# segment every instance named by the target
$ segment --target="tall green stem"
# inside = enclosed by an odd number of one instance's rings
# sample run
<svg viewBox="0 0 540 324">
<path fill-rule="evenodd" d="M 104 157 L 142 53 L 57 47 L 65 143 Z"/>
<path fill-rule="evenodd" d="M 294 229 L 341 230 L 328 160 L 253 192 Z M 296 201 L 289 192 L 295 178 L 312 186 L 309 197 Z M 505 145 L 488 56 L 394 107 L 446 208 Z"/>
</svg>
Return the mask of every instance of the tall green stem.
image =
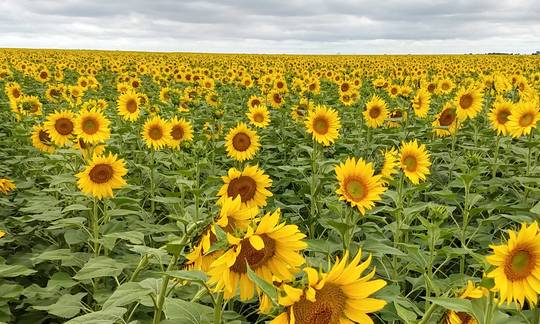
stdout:
<svg viewBox="0 0 540 324">
<path fill-rule="evenodd" d="M 500 136 L 501 135 L 497 134 L 495 148 L 494 160 L 492 170 L 492 177 L 493 179 L 496 175 L 497 170 L 498 166 L 499 147 L 500 141 Z"/>
<path fill-rule="evenodd" d="M 155 150 L 152 150 L 151 159 L 151 167 L 150 180 L 151 200 L 151 211 L 152 217 L 153 217 L 155 210 L 155 181 L 154 177 L 155 171 Z"/>
<path fill-rule="evenodd" d="M 95 257 L 99 256 L 100 252 L 99 233 L 99 219 L 98 210 L 99 212 L 97 198 L 94 197 L 93 202 L 93 209 L 91 215 L 91 222 L 93 238 L 93 249 Z"/>
<path fill-rule="evenodd" d="M 403 219 L 403 192 L 404 178 L 403 173 L 401 173 L 398 185 L 398 190 L 397 194 L 398 194 L 396 206 L 396 211 L 395 215 L 396 219 L 396 226 L 394 234 L 394 248 L 398 248 L 400 243 L 401 235 L 401 230 Z M 392 258 L 392 262 L 394 274 L 394 281 L 398 283 L 398 273 L 397 256 L 394 254 Z"/>
<path fill-rule="evenodd" d="M 222 322 L 223 301 L 223 293 L 218 293 L 217 299 L 216 299 L 214 307 L 214 324 L 221 324 Z"/>
<path fill-rule="evenodd" d="M 314 231 L 318 213 L 317 209 L 317 205 L 316 196 L 317 192 L 316 187 L 317 187 L 318 167 L 318 163 L 317 159 L 318 159 L 319 144 L 313 138 L 313 146 L 311 158 L 312 170 L 310 189 L 311 202 L 310 211 L 310 233 L 312 238 L 314 238 Z"/>
<path fill-rule="evenodd" d="M 162 278 L 162 283 L 160 288 L 156 306 L 156 309 L 154 313 L 153 324 L 158 324 L 161 320 L 162 312 L 167 290 L 168 285 L 170 277 L 166 272 Z M 166 271 L 168 272 L 172 270 L 172 268 L 176 265 L 179 255 L 175 254 L 171 259 L 169 263 Z"/>
</svg>

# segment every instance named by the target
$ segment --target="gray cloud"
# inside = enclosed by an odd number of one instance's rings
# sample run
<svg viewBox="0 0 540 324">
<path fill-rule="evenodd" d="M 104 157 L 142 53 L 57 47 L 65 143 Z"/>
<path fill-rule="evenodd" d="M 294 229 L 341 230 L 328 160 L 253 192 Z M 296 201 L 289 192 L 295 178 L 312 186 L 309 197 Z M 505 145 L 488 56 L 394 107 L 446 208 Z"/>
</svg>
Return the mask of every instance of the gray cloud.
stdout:
<svg viewBox="0 0 540 324">
<path fill-rule="evenodd" d="M 67 0 L 0 0 L 0 11 L 3 17 L 0 22 L 0 47 L 26 47 L 185 51 L 295 53 L 457 53 L 503 51 L 528 53 L 540 49 L 540 1 L 534 0 L 456 0 L 374 1 L 358 0 L 269 0 L 265 1 L 241 0 L 174 1 L 170 0 L 153 1 Z"/>
</svg>

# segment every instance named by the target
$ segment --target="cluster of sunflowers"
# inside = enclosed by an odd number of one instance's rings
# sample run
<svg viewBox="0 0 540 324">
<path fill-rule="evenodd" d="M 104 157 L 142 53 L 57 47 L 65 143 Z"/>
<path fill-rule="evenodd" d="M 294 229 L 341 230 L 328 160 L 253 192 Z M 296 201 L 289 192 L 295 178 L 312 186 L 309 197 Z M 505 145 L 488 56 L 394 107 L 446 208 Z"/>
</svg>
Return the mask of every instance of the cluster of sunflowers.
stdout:
<svg viewBox="0 0 540 324">
<path fill-rule="evenodd" d="M 289 224 L 278 209 L 263 213 L 272 194 L 272 180 L 262 167 L 252 162 L 265 148 L 266 129 L 273 128 L 279 133 L 287 121 L 311 136 L 312 184 L 319 180 L 318 161 L 333 154 L 332 148 L 347 131 L 359 130 L 369 146 L 374 131 L 394 131 L 400 127 L 399 140 L 370 158 L 358 157 L 350 152 L 334 165 L 336 193 L 354 217 L 347 225 L 354 229 L 358 218 L 375 209 L 390 189 L 402 194 L 406 179 L 414 186 L 426 181 L 434 163 L 428 148 L 430 139 L 450 137 L 455 141 L 461 128 L 484 126 L 484 111 L 490 128 L 497 134 L 497 154 L 499 136 L 532 139 L 540 117 L 540 76 L 538 59 L 530 57 L 511 58 L 491 57 L 366 57 L 238 56 L 193 54 L 173 55 L 132 53 L 30 51 L 4 50 L 0 55 L 0 79 L 13 120 L 33 129 L 29 137 L 33 146 L 44 153 L 53 154 L 67 149 L 79 151 L 84 164 L 76 175 L 78 189 L 95 201 L 109 198 L 129 183 L 127 162 L 106 145 L 120 128 L 133 132 L 152 151 L 176 152 L 190 147 L 189 142 L 200 139 L 212 149 L 220 144 L 235 167 L 229 168 L 217 193 L 218 216 L 209 220 L 195 242 L 189 242 L 181 268 L 206 272 L 209 286 L 220 299 L 258 302 L 259 312 L 272 318 L 271 323 L 374 323 L 369 314 L 381 311 L 389 301 L 374 297 L 392 278 L 384 278 L 373 269 L 365 275 L 372 262 L 371 254 L 362 261 L 363 251 L 349 252 L 352 235 L 344 240 L 344 248 L 333 264 L 325 266 L 306 258 L 308 241 L 316 236 L 302 224 Z M 526 301 L 535 306 L 540 289 L 540 231 L 536 223 L 522 225 L 520 232 L 510 231 L 508 243 L 491 247 L 494 253 L 486 258 L 493 269 L 485 274 L 495 282 L 491 288 L 470 281 L 457 296 L 462 299 L 490 298 L 497 293 L 500 302 L 514 303 L 521 308 Z M 471 314 L 458 310 L 446 312 L 443 320 L 447 323 L 476 323 Z M 416 139 L 409 129 L 419 124 L 426 125 L 432 134 Z M 317 187 L 312 185 L 310 217 L 318 217 Z M 0 179 L 0 192 L 7 194 L 17 189 L 10 179 Z M 242 107 L 231 107 L 231 96 L 240 97 Z M 395 233 L 402 229 L 399 221 Z"/>
</svg>

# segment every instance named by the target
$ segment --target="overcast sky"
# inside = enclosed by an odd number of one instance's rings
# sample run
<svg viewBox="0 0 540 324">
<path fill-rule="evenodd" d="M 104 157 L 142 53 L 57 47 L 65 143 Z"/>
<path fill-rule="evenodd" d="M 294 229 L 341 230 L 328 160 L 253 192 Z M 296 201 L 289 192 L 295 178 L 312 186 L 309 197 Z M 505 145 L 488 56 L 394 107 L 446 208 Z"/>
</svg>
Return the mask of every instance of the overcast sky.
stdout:
<svg viewBox="0 0 540 324">
<path fill-rule="evenodd" d="M 379 0 L 375 1 L 355 0 L 211 0 L 207 1 L 165 0 L 0 0 L 0 47 L 67 48 L 159 51 L 261 53 L 459 53 L 511 52 L 530 53 L 540 49 L 540 0 Z"/>
</svg>

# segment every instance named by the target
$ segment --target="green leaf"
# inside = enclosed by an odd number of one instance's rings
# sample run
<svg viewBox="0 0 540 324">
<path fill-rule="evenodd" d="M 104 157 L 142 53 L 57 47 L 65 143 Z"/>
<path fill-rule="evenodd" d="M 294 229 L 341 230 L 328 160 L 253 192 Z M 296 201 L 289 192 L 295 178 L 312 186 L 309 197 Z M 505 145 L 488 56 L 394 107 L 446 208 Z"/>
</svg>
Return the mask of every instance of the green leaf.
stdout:
<svg viewBox="0 0 540 324">
<path fill-rule="evenodd" d="M 21 265 L 12 265 L 0 264 L 0 278 L 7 277 L 13 277 L 24 276 L 32 274 L 36 272 L 36 270 L 30 269 L 25 267 Z"/>
<path fill-rule="evenodd" d="M 430 301 L 434 303 L 447 309 L 452 310 L 458 312 L 464 312 L 470 314 L 474 313 L 473 312 L 471 301 L 466 299 L 452 298 L 444 298 L 440 297 L 442 298 L 431 298 Z"/>
<path fill-rule="evenodd" d="M 71 260 L 73 259 L 73 254 L 70 249 L 57 249 L 55 250 L 45 251 L 36 257 L 32 259 L 36 264 L 46 261 L 50 261 Z"/>
<path fill-rule="evenodd" d="M 180 299 L 172 298 L 166 298 L 164 305 L 164 312 L 167 319 L 176 319 L 178 323 L 199 323 L 203 324 L 210 323 L 213 316 L 213 308 L 199 304 L 186 301 Z"/>
<path fill-rule="evenodd" d="M 173 270 L 175 271 L 170 271 L 166 272 L 166 274 L 174 278 L 185 280 L 193 282 L 206 282 L 208 278 L 208 276 L 204 272 L 197 270 Z"/>
<path fill-rule="evenodd" d="M 127 311 L 127 309 L 119 307 L 112 307 L 105 310 L 94 312 L 87 314 L 74 318 L 64 324 L 112 324 L 122 322 L 122 317 Z"/>
<path fill-rule="evenodd" d="M 153 289 L 143 287 L 139 283 L 135 282 L 127 282 L 116 289 L 113 293 L 104 303 L 102 309 L 108 309 L 106 308 L 128 305 L 153 292 Z"/>
<path fill-rule="evenodd" d="M 540 215 L 540 202 L 538 202 L 535 206 L 530 209 L 530 212 L 535 214 Z"/>
<path fill-rule="evenodd" d="M 56 316 L 64 318 L 71 318 L 75 316 L 80 312 L 81 306 L 81 299 L 88 293 L 79 293 L 75 295 L 63 295 L 58 299 L 56 303 L 46 306 L 33 306 L 34 309 L 47 311 L 49 313 Z"/>
<path fill-rule="evenodd" d="M 413 312 L 405 308 L 398 303 L 396 302 L 394 302 L 394 306 L 396 309 L 397 315 L 405 321 L 405 323 L 411 323 L 416 320 L 417 316 L 416 313 Z"/>
<path fill-rule="evenodd" d="M 270 283 L 261 278 L 256 274 L 252 270 L 249 266 L 250 265 L 246 264 L 247 268 L 247 272 L 248 278 L 254 282 L 262 291 L 274 301 L 277 297 L 277 291 L 275 287 Z"/>
<path fill-rule="evenodd" d="M 90 259 L 77 274 L 73 278 L 80 281 L 85 280 L 93 279 L 99 277 L 104 277 L 109 276 L 114 277 L 118 277 L 122 271 L 124 269 L 125 265 L 113 259 L 103 256 L 98 257 Z"/>
<path fill-rule="evenodd" d="M 140 232 L 136 231 L 126 231 L 128 232 L 124 232 L 112 233 L 104 235 L 104 237 L 114 238 L 118 239 L 122 239 L 128 241 L 133 244 L 144 244 L 144 234 Z"/>
</svg>

